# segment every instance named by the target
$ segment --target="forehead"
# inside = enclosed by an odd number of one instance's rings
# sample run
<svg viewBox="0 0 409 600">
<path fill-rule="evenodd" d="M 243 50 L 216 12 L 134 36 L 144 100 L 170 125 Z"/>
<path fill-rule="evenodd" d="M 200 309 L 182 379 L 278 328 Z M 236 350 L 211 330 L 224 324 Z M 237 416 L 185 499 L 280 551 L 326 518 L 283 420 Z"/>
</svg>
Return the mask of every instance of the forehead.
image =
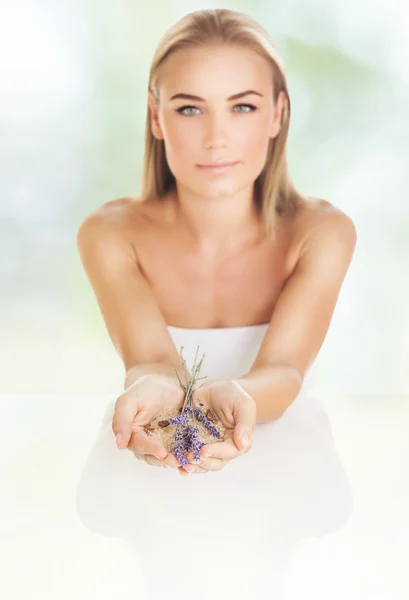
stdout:
<svg viewBox="0 0 409 600">
<path fill-rule="evenodd" d="M 164 94 L 168 97 L 177 92 L 195 93 L 205 98 L 219 94 L 224 99 L 236 92 L 251 88 L 266 92 L 272 84 L 272 78 L 271 67 L 267 59 L 251 49 L 230 45 L 228 46 L 209 46 L 177 50 L 167 58 L 162 67 L 160 80 Z"/>
</svg>

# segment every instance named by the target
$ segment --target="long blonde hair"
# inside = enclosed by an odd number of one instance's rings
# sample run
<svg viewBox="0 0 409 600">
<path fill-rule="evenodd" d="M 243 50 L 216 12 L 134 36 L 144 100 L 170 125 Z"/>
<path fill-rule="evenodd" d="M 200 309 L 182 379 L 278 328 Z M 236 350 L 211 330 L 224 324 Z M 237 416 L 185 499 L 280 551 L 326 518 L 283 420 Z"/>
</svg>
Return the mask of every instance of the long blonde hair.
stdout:
<svg viewBox="0 0 409 600">
<path fill-rule="evenodd" d="M 304 198 L 296 189 L 291 179 L 287 165 L 286 144 L 289 128 L 291 107 L 282 60 L 266 30 L 247 14 L 227 9 L 207 9 L 189 13 L 173 25 L 160 40 L 154 54 L 149 74 L 149 88 L 159 102 L 160 68 L 168 56 L 179 49 L 192 48 L 214 44 L 230 44 L 248 48 L 256 52 L 268 60 L 272 67 L 272 79 L 275 103 L 281 90 L 285 91 L 285 100 L 281 118 L 281 127 L 277 136 L 270 139 L 264 168 L 254 183 L 254 200 L 260 211 L 266 234 L 274 238 L 277 227 L 277 215 L 294 213 Z M 140 200 L 163 197 L 175 184 L 175 178 L 167 163 L 163 140 L 157 138 L 152 134 L 151 127 L 150 108 L 148 104 L 147 109 L 145 131 L 145 145 L 141 195 Z"/>
</svg>

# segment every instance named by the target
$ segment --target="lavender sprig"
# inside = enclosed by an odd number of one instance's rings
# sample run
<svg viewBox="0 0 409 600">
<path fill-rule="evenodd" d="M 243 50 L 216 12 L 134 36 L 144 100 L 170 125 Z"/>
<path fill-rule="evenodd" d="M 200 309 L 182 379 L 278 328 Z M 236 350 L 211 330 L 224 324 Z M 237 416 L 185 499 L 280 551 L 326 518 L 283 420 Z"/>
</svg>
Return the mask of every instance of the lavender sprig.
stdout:
<svg viewBox="0 0 409 600">
<path fill-rule="evenodd" d="M 179 462 L 183 465 L 187 464 L 189 461 L 185 457 L 183 453 L 184 451 L 183 435 L 182 426 L 178 425 L 176 432 L 172 449 L 175 455 Z"/>
<path fill-rule="evenodd" d="M 202 412 L 198 407 L 195 411 L 197 417 L 205 426 L 210 432 L 214 436 L 219 438 L 220 437 L 220 433 L 218 431 L 214 426 Z"/>
<path fill-rule="evenodd" d="M 185 398 L 181 413 L 179 416 L 168 419 L 171 424 L 177 425 L 175 436 L 173 441 L 172 450 L 181 465 L 185 465 L 189 462 L 184 454 L 193 451 L 194 456 L 194 460 L 200 460 L 200 450 L 203 445 L 199 437 L 199 428 L 196 421 L 196 418 L 203 423 L 212 435 L 219 438 L 220 434 L 214 426 L 210 422 L 206 416 L 197 405 L 192 411 L 193 397 L 193 392 L 201 387 L 196 388 L 196 384 L 199 379 L 206 379 L 207 377 L 198 377 L 199 372 L 205 355 L 205 352 L 197 366 L 196 363 L 199 346 L 197 348 L 193 367 L 191 380 L 188 383 L 188 376 L 186 368 L 186 362 L 183 358 L 182 353 L 184 348 L 182 344 L 180 351 L 180 355 L 182 359 L 182 365 L 185 375 L 186 385 L 182 383 L 176 370 L 175 371 L 181 387 L 185 393 Z M 189 418 L 193 418 L 193 425 L 189 424 Z"/>
</svg>

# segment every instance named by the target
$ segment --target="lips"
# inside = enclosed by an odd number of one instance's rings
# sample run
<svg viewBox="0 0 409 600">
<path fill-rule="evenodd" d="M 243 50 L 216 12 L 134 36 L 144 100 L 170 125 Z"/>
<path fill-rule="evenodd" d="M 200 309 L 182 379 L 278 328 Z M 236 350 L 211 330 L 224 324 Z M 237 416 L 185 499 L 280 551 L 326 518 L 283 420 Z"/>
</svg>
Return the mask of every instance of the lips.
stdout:
<svg viewBox="0 0 409 600">
<path fill-rule="evenodd" d="M 209 168 L 214 168 L 230 166 L 237 163 L 239 161 L 225 161 L 223 162 L 212 163 L 204 164 L 199 164 L 196 166 L 200 167 Z"/>
</svg>

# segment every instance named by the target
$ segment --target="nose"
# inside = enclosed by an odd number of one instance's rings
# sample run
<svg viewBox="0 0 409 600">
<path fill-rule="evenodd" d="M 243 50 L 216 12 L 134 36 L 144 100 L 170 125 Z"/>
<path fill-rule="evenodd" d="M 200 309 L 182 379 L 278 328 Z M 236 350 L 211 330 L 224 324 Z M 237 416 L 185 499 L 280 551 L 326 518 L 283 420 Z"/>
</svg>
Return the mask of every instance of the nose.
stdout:
<svg viewBox="0 0 409 600">
<path fill-rule="evenodd" d="M 227 140 L 226 129 L 226 125 L 223 121 L 223 117 L 214 118 L 210 118 L 206 130 L 205 141 L 204 145 L 206 149 L 222 147 L 226 145 Z"/>
</svg>

